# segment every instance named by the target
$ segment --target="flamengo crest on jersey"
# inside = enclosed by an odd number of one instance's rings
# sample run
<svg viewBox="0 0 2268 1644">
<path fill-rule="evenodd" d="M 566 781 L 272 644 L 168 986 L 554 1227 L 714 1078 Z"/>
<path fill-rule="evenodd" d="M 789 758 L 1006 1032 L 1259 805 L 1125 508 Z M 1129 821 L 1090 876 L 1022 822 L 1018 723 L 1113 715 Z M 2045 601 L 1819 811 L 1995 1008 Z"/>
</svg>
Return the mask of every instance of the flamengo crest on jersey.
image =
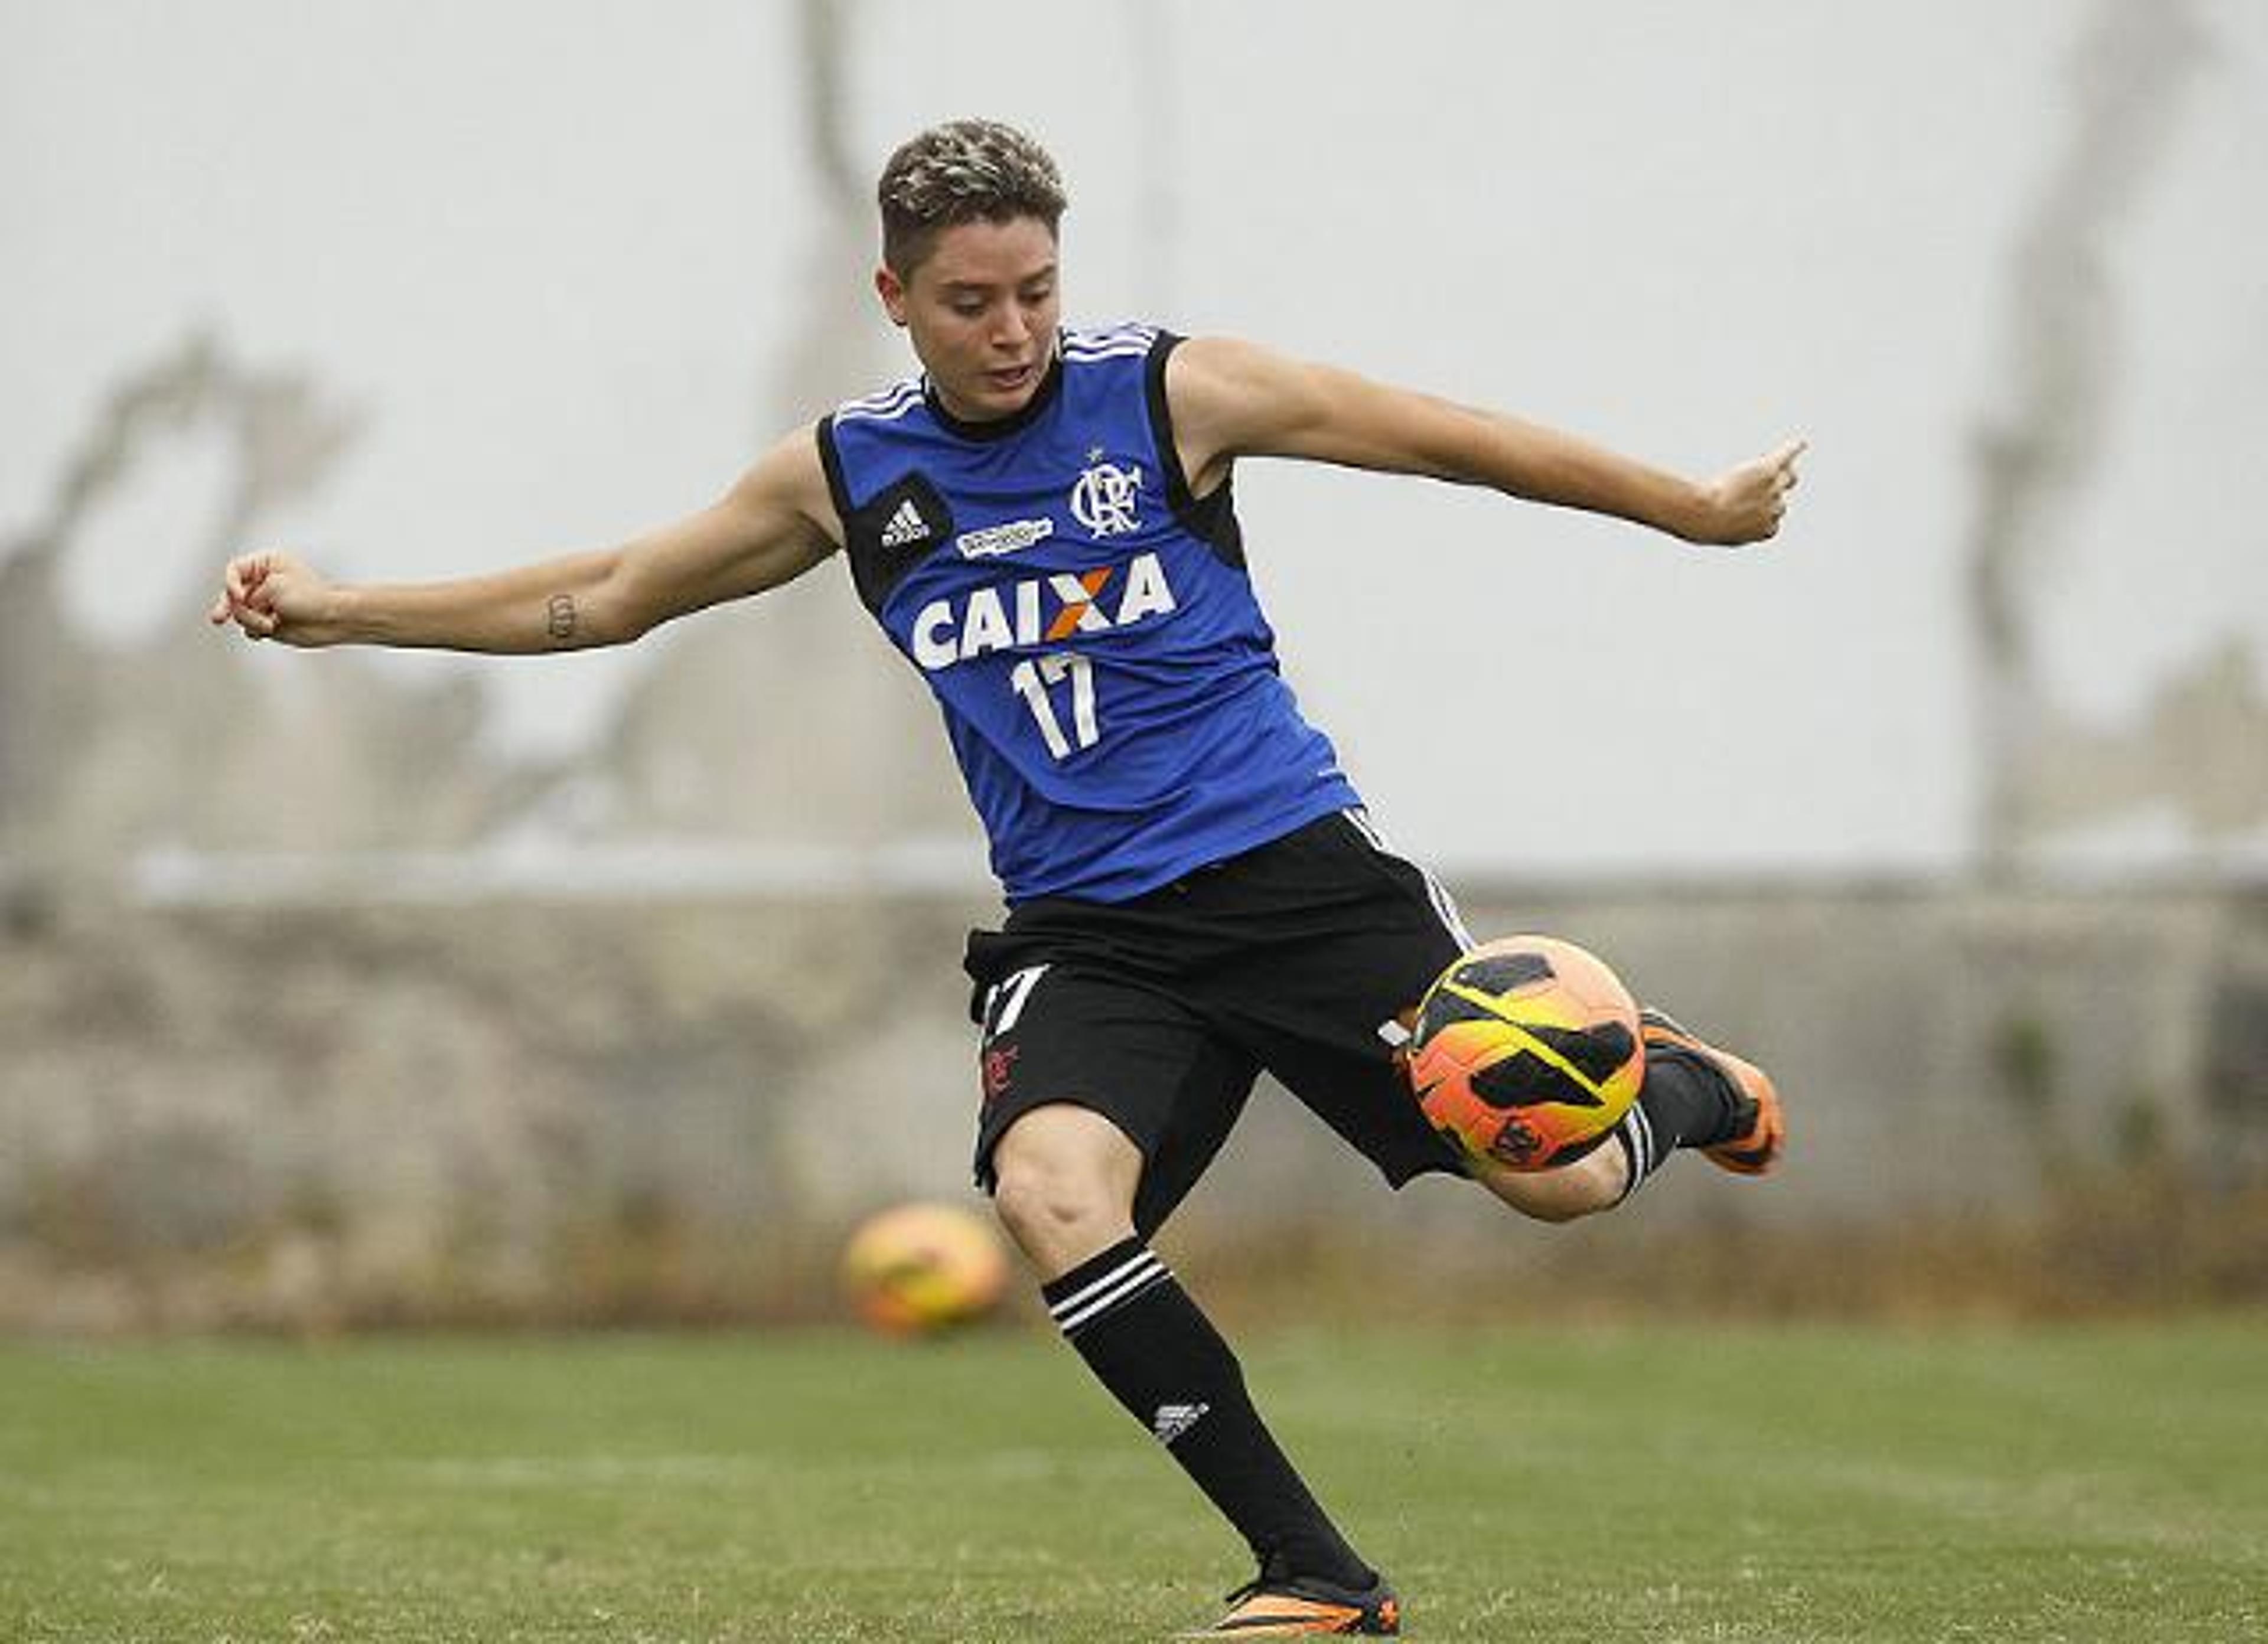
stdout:
<svg viewBox="0 0 2268 1644">
<path fill-rule="evenodd" d="M 1071 494 L 1071 508 L 1078 521 L 1097 538 L 1137 531 L 1140 525 L 1135 511 L 1143 476 L 1138 466 L 1130 472 L 1103 459 L 1100 449 L 1090 453 L 1091 465 L 1081 473 Z"/>
<path fill-rule="evenodd" d="M 917 378 L 843 406 L 819 424 L 818 439 L 858 596 L 933 691 L 1010 902 L 1049 894 L 1122 901 L 1359 802 L 1325 738 L 1305 723 L 1278 672 L 1271 634 L 1253 595 L 1228 488 L 1192 497 L 1173 445 L 1163 373 L 1177 338 L 1145 326 L 1063 332 L 1057 362 L 1030 402 L 1011 418 L 974 425 L 954 420 Z"/>
</svg>

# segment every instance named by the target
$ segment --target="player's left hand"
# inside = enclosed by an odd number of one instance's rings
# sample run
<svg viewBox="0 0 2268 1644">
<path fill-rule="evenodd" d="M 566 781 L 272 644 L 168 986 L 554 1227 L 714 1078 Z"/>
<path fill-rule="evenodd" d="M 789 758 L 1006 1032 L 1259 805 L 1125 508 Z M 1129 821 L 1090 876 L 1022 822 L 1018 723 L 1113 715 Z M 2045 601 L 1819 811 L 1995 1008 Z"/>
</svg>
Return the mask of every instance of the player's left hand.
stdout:
<svg viewBox="0 0 2268 1644">
<path fill-rule="evenodd" d="M 1730 469 L 1702 486 L 1702 507 L 1697 528 L 1690 534 L 1692 541 L 1718 546 L 1736 546 L 1768 539 L 1778 532 L 1786 511 L 1787 497 L 1798 482 L 1797 464 L 1808 449 L 1808 441 L 1800 438 L 1788 441 L 1769 453 Z"/>
</svg>

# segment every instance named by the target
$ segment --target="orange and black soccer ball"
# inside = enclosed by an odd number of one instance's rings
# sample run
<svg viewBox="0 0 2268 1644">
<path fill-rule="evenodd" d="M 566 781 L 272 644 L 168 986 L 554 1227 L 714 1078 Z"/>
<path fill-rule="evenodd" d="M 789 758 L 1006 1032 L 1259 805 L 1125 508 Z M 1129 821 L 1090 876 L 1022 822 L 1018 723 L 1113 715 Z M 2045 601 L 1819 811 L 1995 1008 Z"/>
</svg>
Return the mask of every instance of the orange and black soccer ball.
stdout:
<svg viewBox="0 0 2268 1644">
<path fill-rule="evenodd" d="M 1637 1004 L 1604 962 L 1572 943 L 1536 935 L 1493 941 L 1457 958 L 1432 985 L 1420 1005 L 1406 1061 L 1412 1089 L 1429 1123 L 1466 1156 L 1524 1171 L 1569 1163 L 1598 1144 L 1625 1114 L 1643 1083 L 1645 1066 Z"/>
</svg>

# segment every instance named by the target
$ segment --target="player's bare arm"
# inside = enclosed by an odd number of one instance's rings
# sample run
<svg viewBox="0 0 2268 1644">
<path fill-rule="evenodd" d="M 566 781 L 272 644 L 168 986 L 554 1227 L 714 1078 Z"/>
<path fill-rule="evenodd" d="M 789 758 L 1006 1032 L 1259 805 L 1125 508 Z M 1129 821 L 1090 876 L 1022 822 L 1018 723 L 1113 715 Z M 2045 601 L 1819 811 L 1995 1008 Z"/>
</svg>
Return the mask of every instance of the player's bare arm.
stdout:
<svg viewBox="0 0 2268 1644">
<path fill-rule="evenodd" d="M 1178 446 L 1194 491 L 1202 495 L 1219 484 L 1238 456 L 1292 457 L 1489 487 L 1523 499 L 1625 518 L 1697 543 L 1736 546 L 1776 534 L 1805 444 L 1798 439 L 1703 481 L 1654 468 L 1574 436 L 1506 415 L 1377 382 L 1344 369 L 1300 361 L 1245 341 L 1196 337 L 1178 349 L 1167 365 L 1167 388 Z"/>
<path fill-rule="evenodd" d="M 781 442 L 707 508 L 613 547 L 563 555 L 494 573 L 427 583 L 352 586 L 333 583 L 290 553 L 261 551 L 230 562 L 209 618 L 217 627 L 234 623 L 247 637 L 312 648 L 350 643 L 521 655 L 624 644 L 670 619 L 778 586 L 813 567 L 835 550 L 837 529 L 814 442 L 806 429 Z"/>
</svg>

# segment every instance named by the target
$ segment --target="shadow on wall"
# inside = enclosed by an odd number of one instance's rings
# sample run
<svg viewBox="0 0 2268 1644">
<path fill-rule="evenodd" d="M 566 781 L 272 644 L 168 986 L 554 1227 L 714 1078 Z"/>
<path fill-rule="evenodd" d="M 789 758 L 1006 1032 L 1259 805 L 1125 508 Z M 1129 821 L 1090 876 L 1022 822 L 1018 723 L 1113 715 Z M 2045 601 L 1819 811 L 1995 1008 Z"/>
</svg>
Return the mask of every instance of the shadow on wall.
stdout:
<svg viewBox="0 0 2268 1644">
<path fill-rule="evenodd" d="M 200 334 L 115 385 L 64 463 L 42 518 L 0 547 L 0 885 L 19 899 L 116 892 L 148 854 L 463 853 L 529 834 L 586 846 L 664 839 L 844 848 L 968 833 L 958 792 L 917 685 L 898 678 L 857 605 L 823 569 L 768 605 L 762 643 L 731 621 L 706 619 L 648 645 L 649 663 L 588 750 L 546 761 L 497 749 L 475 672 L 460 668 L 438 682 L 375 668 L 350 650 L 298 659 L 285 675 L 247 666 L 247 647 L 212 631 L 202 617 L 225 559 L 256 542 L 280 506 L 320 491 L 363 433 L 363 418 L 304 373 L 250 366 L 212 336 Z M 215 455 L 209 518 L 166 522 L 173 541 L 109 575 L 148 577 L 150 561 L 195 572 L 157 598 L 139 581 L 126 591 L 155 618 L 119 636 L 76 613 L 66 587 L 114 509 L 133 510 L 138 487 L 188 445 Z"/>
<path fill-rule="evenodd" d="M 474 671 L 415 681 L 339 652 L 276 674 L 244 666 L 245 646 L 218 643 L 201 619 L 220 563 L 257 540 L 281 505 L 320 493 L 366 431 L 367 417 L 311 375 L 240 360 L 222 338 L 198 333 L 116 382 L 63 463 L 41 518 L 0 539 L 0 890 L 34 899 L 117 887 L 146 853 L 461 853 L 530 839 L 575 847 L 678 842 L 872 855 L 910 841 L 973 864 L 975 832 L 924 691 L 893 662 L 833 566 L 765 600 L 753 641 L 743 613 L 680 624 L 641 647 L 646 662 L 589 746 L 550 762 L 498 752 Z M 796 85 L 814 190 L 806 245 L 815 306 L 767 384 L 764 433 L 777 434 L 881 371 L 865 283 L 873 234 L 868 187 L 850 158 L 856 16 L 841 0 L 801 0 Z M 106 521 L 189 445 L 214 454 L 210 518 L 166 521 L 164 554 L 141 554 L 119 571 L 144 610 L 151 561 L 195 564 L 195 575 L 160 600 L 145 633 L 109 640 L 75 620 L 64 588 Z"/>
<path fill-rule="evenodd" d="M 475 757 L 481 706 L 472 686 L 409 686 L 354 666 L 309 668 L 288 694 L 267 691 L 202 619 L 221 562 L 253 538 L 279 506 L 320 490 L 350 449 L 361 426 L 357 414 L 302 373 L 249 367 L 214 337 L 199 334 L 115 385 L 64 464 L 45 516 L 0 551 L 0 855 L 26 886 L 106 887 L 131 853 L 156 843 L 254 849 L 291 845 L 347 848 L 383 841 L 457 843 L 478 837 L 530 795 L 540 775 Z M 145 635 L 108 640 L 73 617 L 63 588 L 71 557 L 173 450 L 198 442 L 218 449 L 220 476 L 210 517 L 174 526 L 194 544 L 195 582 L 173 590 Z M 170 567 L 182 563 L 179 539 L 150 558 Z"/>
<path fill-rule="evenodd" d="M 2024 224 L 2011 266 L 2007 403 L 1984 417 L 1973 445 L 1977 500 L 1967 549 L 1970 613 L 1980 662 L 1981 868 L 1997 878 L 2021 875 L 2029 854 L 2079 828 L 2169 809 L 2193 839 L 2231 841 L 2268 822 L 2268 690 L 2250 642 L 2232 635 L 2196 664 L 2161 681 L 2128 726 L 2088 724 L 2051 700 L 2039 670 L 2038 591 L 2049 583 L 2072 510 L 2118 434 L 2118 360 L 2127 316 L 2115 277 L 2118 231 L 2163 172 L 2191 90 L 2211 55 L 2211 36 L 2191 0 L 2141 7 L 2101 0 L 2070 68 L 2072 121 L 2063 151 Z"/>
</svg>

